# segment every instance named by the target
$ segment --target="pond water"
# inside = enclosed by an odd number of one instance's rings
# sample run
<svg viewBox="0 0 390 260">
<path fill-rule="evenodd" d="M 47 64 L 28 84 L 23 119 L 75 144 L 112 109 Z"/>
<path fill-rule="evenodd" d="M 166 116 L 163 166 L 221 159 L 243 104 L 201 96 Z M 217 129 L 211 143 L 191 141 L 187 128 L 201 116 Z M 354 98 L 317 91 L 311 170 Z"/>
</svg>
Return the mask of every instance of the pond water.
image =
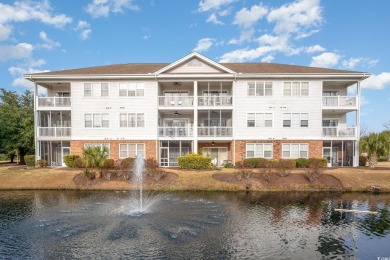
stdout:
<svg viewBox="0 0 390 260">
<path fill-rule="evenodd" d="M 129 200 L 130 192 L 52 191 L 0 191 L 0 259 L 122 259 L 145 258 L 168 259 L 314 259 L 322 258 L 331 259 L 349 258 L 372 259 L 379 257 L 390 257 L 390 195 L 379 195 L 352 193 L 264 193 L 178 192 L 153 194 L 160 199 L 145 215 L 132 215 Z M 335 212 L 334 208 L 341 208 L 377 211 L 377 214 L 360 214 Z"/>
</svg>

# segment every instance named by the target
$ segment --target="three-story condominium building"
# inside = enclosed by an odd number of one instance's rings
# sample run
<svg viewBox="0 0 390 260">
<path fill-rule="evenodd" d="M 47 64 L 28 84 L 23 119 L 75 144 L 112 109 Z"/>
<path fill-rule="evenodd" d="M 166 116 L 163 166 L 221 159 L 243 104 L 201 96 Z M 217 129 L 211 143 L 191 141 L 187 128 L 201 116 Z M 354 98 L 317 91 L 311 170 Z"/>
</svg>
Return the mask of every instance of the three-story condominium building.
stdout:
<svg viewBox="0 0 390 260">
<path fill-rule="evenodd" d="M 333 166 L 358 166 L 360 82 L 369 77 L 370 73 L 331 69 L 267 63 L 218 63 L 194 52 L 170 64 L 122 64 L 29 74 L 23 76 L 35 84 L 35 139 L 37 159 L 45 159 L 53 166 L 63 166 L 63 156 L 71 153 L 81 155 L 83 148 L 90 145 L 107 146 L 113 159 L 122 159 L 140 154 L 146 158 L 155 158 L 161 166 L 178 166 L 178 157 L 193 152 L 200 152 L 210 155 L 214 164 L 221 165 L 227 162 L 237 162 L 247 158 L 259 157 L 272 159 L 326 157 Z M 48 93 L 44 97 L 37 94 L 43 88 Z"/>
</svg>

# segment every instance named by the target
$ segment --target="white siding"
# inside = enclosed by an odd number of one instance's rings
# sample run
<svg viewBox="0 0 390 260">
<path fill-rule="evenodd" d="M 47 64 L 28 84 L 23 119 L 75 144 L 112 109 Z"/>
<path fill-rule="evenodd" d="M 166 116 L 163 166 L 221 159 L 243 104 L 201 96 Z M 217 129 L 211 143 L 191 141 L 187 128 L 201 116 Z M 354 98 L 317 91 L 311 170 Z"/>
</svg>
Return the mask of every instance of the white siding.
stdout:
<svg viewBox="0 0 390 260">
<path fill-rule="evenodd" d="M 130 97 L 119 97 L 119 81 L 109 82 L 109 97 L 97 97 L 93 98 L 87 97 L 84 98 L 84 82 L 71 82 L 72 110 L 72 140 L 85 140 L 94 139 L 103 140 L 107 139 L 116 140 L 124 139 L 129 140 L 157 140 L 157 82 L 153 81 L 144 81 L 144 96 Z M 84 113 L 109 113 L 110 121 L 110 128 L 84 128 Z M 145 127 L 141 128 L 119 128 L 119 113 L 144 113 L 145 123 Z"/>
<path fill-rule="evenodd" d="M 280 139 L 295 140 L 293 139 L 304 140 L 321 139 L 322 131 L 322 110 L 321 106 L 322 98 L 322 81 L 309 81 L 309 96 L 283 96 L 283 80 L 266 80 L 273 82 L 273 96 L 247 96 L 247 80 L 241 80 L 236 82 L 234 92 L 235 93 L 234 100 L 233 138 L 236 139 Z M 283 113 L 309 113 L 309 127 L 287 128 L 283 128 Z M 273 128 L 263 127 L 247 127 L 247 113 L 273 113 Z"/>
</svg>

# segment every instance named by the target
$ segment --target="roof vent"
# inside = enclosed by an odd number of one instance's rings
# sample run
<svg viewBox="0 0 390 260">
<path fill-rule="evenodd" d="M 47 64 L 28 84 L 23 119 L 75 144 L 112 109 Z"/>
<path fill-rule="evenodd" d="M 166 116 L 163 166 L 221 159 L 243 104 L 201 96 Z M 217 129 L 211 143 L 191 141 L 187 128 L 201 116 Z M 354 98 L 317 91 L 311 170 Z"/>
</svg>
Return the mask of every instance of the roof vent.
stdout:
<svg viewBox="0 0 390 260">
<path fill-rule="evenodd" d="M 187 63 L 187 66 L 195 67 L 199 67 L 203 65 L 202 64 L 198 59 L 193 59 Z"/>
</svg>

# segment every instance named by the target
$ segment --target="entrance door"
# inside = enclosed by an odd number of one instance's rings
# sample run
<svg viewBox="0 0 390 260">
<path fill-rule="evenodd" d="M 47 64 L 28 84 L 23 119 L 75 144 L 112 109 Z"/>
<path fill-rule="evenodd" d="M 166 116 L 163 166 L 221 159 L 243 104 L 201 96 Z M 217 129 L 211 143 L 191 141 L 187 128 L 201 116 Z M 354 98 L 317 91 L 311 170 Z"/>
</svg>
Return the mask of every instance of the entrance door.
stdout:
<svg viewBox="0 0 390 260">
<path fill-rule="evenodd" d="M 70 147 L 63 147 L 62 150 L 62 166 L 64 167 L 66 166 L 64 160 L 64 156 L 66 156 L 70 154 Z"/>
<path fill-rule="evenodd" d="M 169 166 L 169 158 L 168 156 L 169 152 L 169 148 L 167 147 L 161 147 L 160 150 L 160 165 L 163 167 L 165 167 Z"/>
<path fill-rule="evenodd" d="M 329 163 L 333 166 L 338 165 L 338 149 L 337 147 L 333 147 L 333 149 L 330 147 L 324 147 L 323 150 L 323 158 L 327 158 L 328 162 Z"/>
<path fill-rule="evenodd" d="M 206 147 L 202 149 L 204 155 L 206 156 L 210 156 L 211 160 L 213 164 L 218 166 L 222 166 L 225 160 L 226 161 L 228 159 L 227 156 L 227 148 L 224 147 L 220 148 L 214 148 Z"/>
</svg>

